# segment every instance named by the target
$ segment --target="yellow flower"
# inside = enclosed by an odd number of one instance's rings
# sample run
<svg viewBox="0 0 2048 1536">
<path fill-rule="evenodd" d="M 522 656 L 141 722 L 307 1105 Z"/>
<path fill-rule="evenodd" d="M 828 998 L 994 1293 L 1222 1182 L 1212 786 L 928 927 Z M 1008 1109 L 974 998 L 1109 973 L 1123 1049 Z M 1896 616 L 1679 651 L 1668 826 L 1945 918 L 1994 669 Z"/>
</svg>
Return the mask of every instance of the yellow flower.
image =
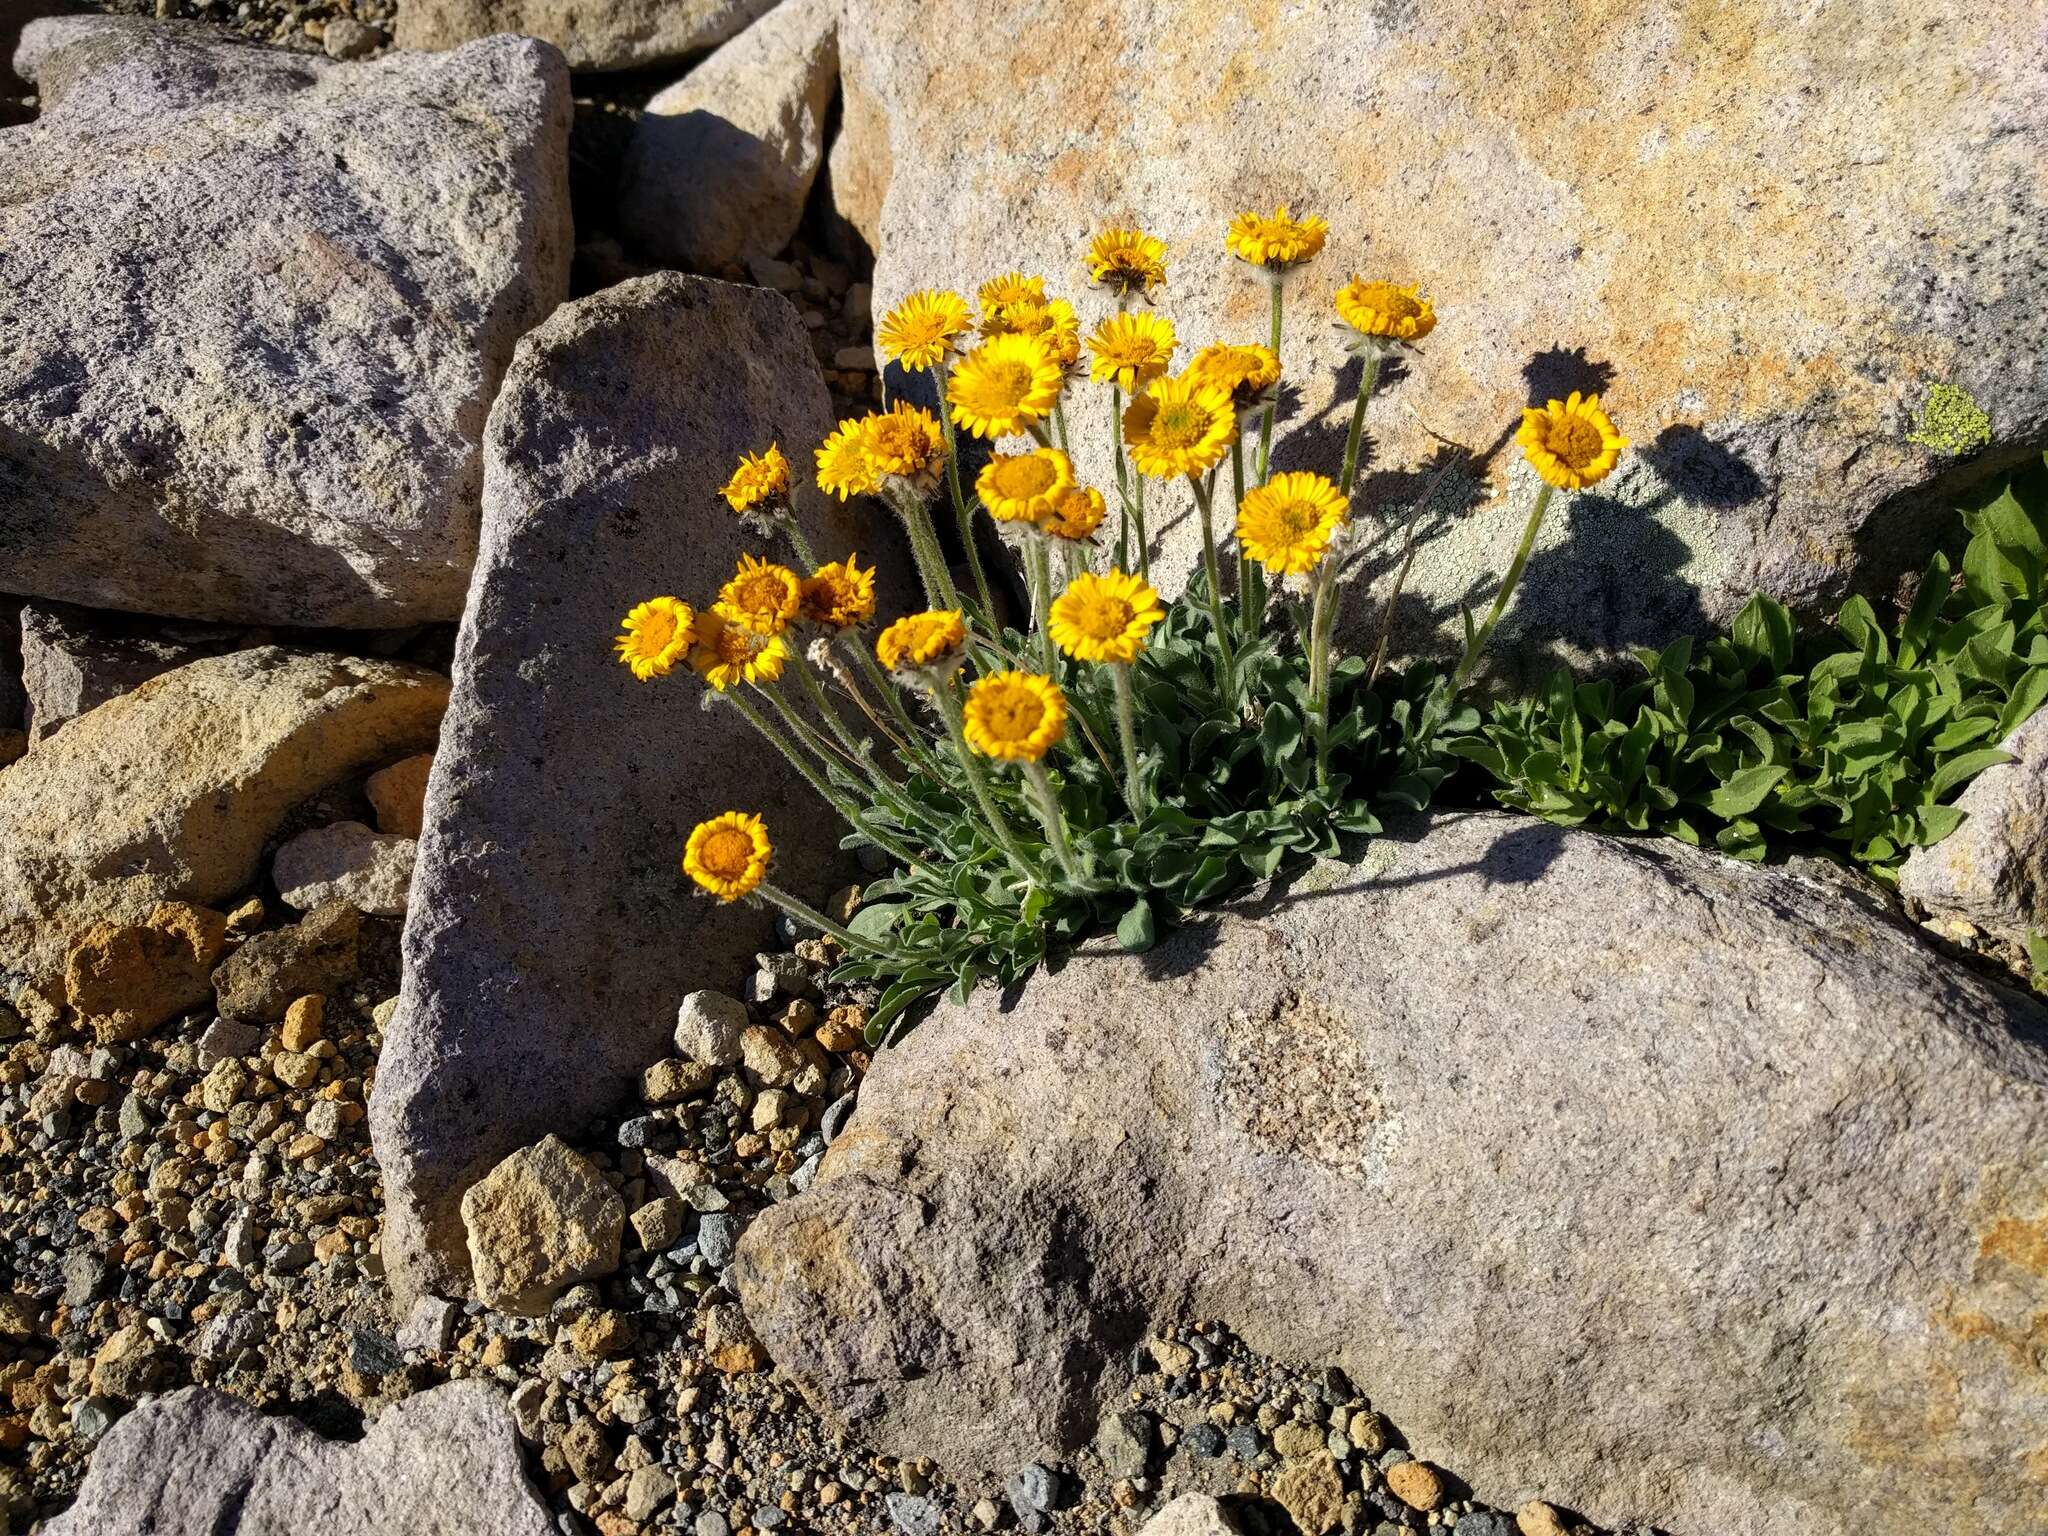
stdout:
<svg viewBox="0 0 2048 1536">
<path fill-rule="evenodd" d="M 1164 284 L 1166 247 L 1163 242 L 1134 228 L 1109 228 L 1094 236 L 1086 259 L 1092 281 L 1126 297 L 1136 294 L 1148 294 L 1153 289 Z"/>
<path fill-rule="evenodd" d="M 1035 522 L 1050 512 L 1057 499 L 1073 488 L 1075 482 L 1069 456 L 1055 448 L 1041 448 L 1019 455 L 993 454 L 975 482 L 977 493 L 992 516 L 999 521 Z"/>
<path fill-rule="evenodd" d="M 1051 509 L 1040 518 L 1039 525 L 1042 531 L 1054 537 L 1076 543 L 1089 540 L 1104 521 L 1106 508 L 1103 493 L 1093 488 L 1074 487 L 1055 499 Z"/>
<path fill-rule="evenodd" d="M 1190 377 L 1230 394 L 1236 407 L 1242 409 L 1263 397 L 1277 385 L 1281 370 L 1280 358 L 1271 348 L 1258 344 L 1241 345 L 1214 343 L 1198 351 L 1187 371 Z"/>
<path fill-rule="evenodd" d="M 1231 220 L 1225 240 L 1230 253 L 1250 264 L 1272 270 L 1283 270 L 1311 259 L 1322 250 L 1328 231 L 1327 222 L 1315 214 L 1296 220 L 1283 204 L 1269 216 L 1247 211 L 1237 215 Z"/>
<path fill-rule="evenodd" d="M 884 317 L 876 337 L 885 356 L 913 372 L 937 367 L 953 349 L 953 340 L 971 327 L 966 300 L 949 291 L 927 289 L 909 295 Z"/>
<path fill-rule="evenodd" d="M 1165 615 L 1158 593 L 1140 577 L 1113 570 L 1102 576 L 1087 572 L 1075 578 L 1051 605 L 1047 627 L 1056 645 L 1065 653 L 1085 661 L 1129 663 L 1144 649 L 1147 634 Z"/>
<path fill-rule="evenodd" d="M 1237 427 L 1230 396 L 1187 375 L 1154 379 L 1124 413 L 1123 432 L 1135 465 L 1140 472 L 1157 479 L 1204 473 L 1226 455 Z"/>
<path fill-rule="evenodd" d="M 931 610 L 901 618 L 885 628 L 876 640 L 876 655 L 884 667 L 892 669 L 929 666 L 950 660 L 959 653 L 965 642 L 964 616 L 957 610 Z"/>
<path fill-rule="evenodd" d="M 737 573 L 722 587 L 717 609 L 727 617 L 764 637 L 779 635 L 797 615 L 802 585 L 795 572 L 782 565 L 742 554 Z"/>
<path fill-rule="evenodd" d="M 1435 317 L 1431 300 L 1418 294 L 1419 285 L 1411 284 L 1405 289 L 1384 281 L 1371 281 L 1355 276 L 1335 293 L 1335 305 L 1343 321 L 1361 335 L 1403 341 L 1418 341 L 1434 329 Z"/>
<path fill-rule="evenodd" d="M 1629 445 L 1601 407 L 1599 395 L 1583 396 L 1575 390 L 1566 401 L 1550 400 L 1543 409 L 1526 408 L 1516 438 L 1531 465 L 1544 480 L 1561 490 L 1577 491 L 1595 484 L 1613 471 L 1621 451 Z"/>
<path fill-rule="evenodd" d="M 753 631 L 733 615 L 715 607 L 698 615 L 695 641 L 688 664 L 716 691 L 723 692 L 741 682 L 753 683 L 776 680 L 792 652 L 782 635 L 764 636 Z"/>
<path fill-rule="evenodd" d="M 844 561 L 824 564 L 802 582 L 800 612 L 804 619 L 835 630 L 850 628 L 865 622 L 873 616 L 876 604 L 873 567 L 864 571 L 857 566 L 857 556 L 849 555 Z"/>
<path fill-rule="evenodd" d="M 880 476 L 867 451 L 865 427 L 860 420 L 842 420 L 836 429 L 815 452 L 818 487 L 843 501 L 852 496 L 873 494 L 880 489 Z"/>
<path fill-rule="evenodd" d="M 1054 357 L 1062 366 L 1069 366 L 1078 359 L 1080 350 L 1079 319 L 1071 305 L 1062 298 L 1044 301 L 1022 300 L 986 313 L 981 329 L 984 337 L 1019 334 L 1043 339 Z"/>
<path fill-rule="evenodd" d="M 1336 531 L 1346 521 L 1347 509 L 1339 488 L 1324 475 L 1307 472 L 1277 473 L 1268 483 L 1247 493 L 1237 513 L 1236 536 L 1246 553 L 1277 575 L 1311 571 L 1321 562 Z"/>
<path fill-rule="evenodd" d="M 1103 321 L 1086 342 L 1092 355 L 1091 378 L 1096 382 L 1113 382 L 1129 394 L 1167 372 L 1177 342 L 1171 321 L 1148 310 L 1115 315 Z"/>
<path fill-rule="evenodd" d="M 888 412 L 871 413 L 862 420 L 863 445 L 872 468 L 881 475 L 934 483 L 945 461 L 944 441 L 939 421 L 924 409 L 899 400 Z"/>
<path fill-rule="evenodd" d="M 721 901 L 729 903 L 750 893 L 763 882 L 773 847 L 761 817 L 731 810 L 697 825 L 687 839 L 682 868 L 698 885 Z"/>
<path fill-rule="evenodd" d="M 1023 303 L 1043 304 L 1046 298 L 1043 278 L 1013 271 L 983 282 L 976 296 L 985 318 L 990 313 Z"/>
<path fill-rule="evenodd" d="M 971 748 L 985 756 L 1007 761 L 1038 762 L 1065 734 L 1068 710 L 1064 693 L 1049 677 L 1007 670 L 980 679 L 969 689 L 964 706 L 964 734 Z"/>
<path fill-rule="evenodd" d="M 743 455 L 737 468 L 721 492 L 734 512 L 743 512 L 771 497 L 787 495 L 790 487 L 790 465 L 775 442 L 761 455 Z"/>
<path fill-rule="evenodd" d="M 622 632 L 614 641 L 619 660 L 626 665 L 637 679 L 644 681 L 666 676 L 689 649 L 694 636 L 695 619 L 690 606 L 671 596 L 658 596 L 634 606 L 622 621 Z"/>
<path fill-rule="evenodd" d="M 1051 411 L 1064 382 L 1064 373 L 1050 344 L 1042 337 L 1012 333 L 993 337 L 961 359 L 949 379 L 947 397 L 955 424 L 981 438 L 998 438 L 1023 431 Z"/>
</svg>

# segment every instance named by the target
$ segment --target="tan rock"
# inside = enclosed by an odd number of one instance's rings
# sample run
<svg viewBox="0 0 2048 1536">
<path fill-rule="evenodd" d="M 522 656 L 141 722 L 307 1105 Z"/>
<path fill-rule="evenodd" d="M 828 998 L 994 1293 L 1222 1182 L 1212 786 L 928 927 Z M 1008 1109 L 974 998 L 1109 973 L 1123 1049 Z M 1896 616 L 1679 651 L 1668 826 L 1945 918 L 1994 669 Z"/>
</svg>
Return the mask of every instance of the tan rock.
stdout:
<svg viewBox="0 0 2048 1536">
<path fill-rule="evenodd" d="M 619 1196 L 591 1164 L 555 1136 L 508 1156 L 466 1192 L 460 1204 L 478 1298 L 499 1310 L 536 1316 L 567 1286 L 610 1273 L 617 1267 L 625 1213 Z"/>
<path fill-rule="evenodd" d="M 147 1329 L 137 1323 L 120 1328 L 111 1335 L 93 1356 L 90 1379 L 93 1393 L 133 1400 L 154 1388 L 162 1376 L 165 1353 Z"/>
<path fill-rule="evenodd" d="M 424 800 L 433 758 L 432 753 L 420 753 L 403 759 L 371 774 L 366 782 L 366 793 L 375 811 L 378 831 L 416 840 L 421 834 L 424 816 Z"/>
<path fill-rule="evenodd" d="M 1391 1492 L 1410 1507 L 1426 1513 L 1436 1509 L 1442 1502 L 1446 1492 L 1441 1473 L 1427 1462 L 1410 1460 L 1386 1469 L 1385 1475 Z"/>
<path fill-rule="evenodd" d="M 769 9 L 776 0 L 631 0 L 594 7 L 578 5 L 572 0 L 410 0 L 399 9 L 394 36 L 397 48 L 441 50 L 506 31 L 540 38 L 559 47 L 572 69 L 600 71 L 646 67 L 715 46 Z"/>
<path fill-rule="evenodd" d="M 263 848 L 293 806 L 394 750 L 432 742 L 447 695 L 446 680 L 415 666 L 261 648 L 195 662 L 160 676 L 70 722 L 0 780 L 0 969 L 56 978 L 68 953 L 95 923 L 144 924 L 162 901 L 217 902 L 247 887 L 256 877 Z"/>
<path fill-rule="evenodd" d="M 1272 1442 L 1275 1452 L 1285 1459 L 1294 1459 L 1313 1455 L 1324 1450 L 1326 1433 L 1320 1426 L 1296 1419 L 1277 1426 L 1273 1432 Z"/>
<path fill-rule="evenodd" d="M 1285 377 L 1303 393 L 1278 431 L 1277 466 L 1338 473 L 1357 368 L 1342 356 L 1329 295 L 1352 273 L 1419 284 L 1437 303 L 1438 325 L 1372 409 L 1361 497 L 1373 567 L 1383 564 L 1422 471 L 1448 439 L 1474 454 L 1481 485 L 1434 508 L 1409 581 L 1415 637 L 1456 633 L 1466 593 L 1510 554 L 1534 487 L 1507 435 L 1530 399 L 1601 387 L 1634 448 L 1619 472 L 1547 528 L 1502 640 L 1610 652 L 1737 609 L 1756 585 L 1799 600 L 1917 565 L 1952 502 L 1933 493 L 1920 514 L 1899 504 L 1949 466 L 1904 436 L 1933 381 L 1965 385 L 2016 448 L 2048 424 L 2048 312 L 2011 316 L 2001 303 L 2043 259 L 2038 175 L 2048 140 L 2030 49 L 2010 49 L 2011 10 L 1969 7 L 1928 28 L 1922 0 L 1866 0 L 1821 26 L 1804 0 L 1728 0 L 1703 10 L 1681 0 L 1524 11 L 1488 0 L 1362 6 L 1353 0 L 1249 4 L 1107 0 L 847 0 L 841 26 L 842 124 L 829 159 L 834 202 L 876 252 L 875 313 L 927 285 L 962 291 L 1018 267 L 1076 303 L 1085 332 L 1116 305 L 1087 287 L 1080 259 L 1091 231 L 1135 223 L 1167 242 L 1170 268 L 1160 304 L 1179 329 L 1178 367 L 1206 342 L 1267 340 L 1268 291 L 1222 244 L 1232 214 L 1282 203 L 1330 217 L 1329 246 L 1288 285 Z M 1183 487 L 1153 485 L 1154 577 L 1176 586 L 1196 564 L 1198 526 Z M 1106 387 L 1077 385 L 1066 409 L 1082 480 L 1110 490 Z M 1937 252 L 1926 229 L 1964 233 Z M 1932 88 L 1944 131 L 1927 133 Z"/>
<path fill-rule="evenodd" d="M 65 997 L 103 1043 L 137 1040 L 172 1017 L 208 1001 L 212 991 L 210 975 L 225 945 L 226 921 L 221 913 L 185 902 L 159 902 L 143 924 L 94 923 L 65 957 Z"/>
<path fill-rule="evenodd" d="M 829 1052 L 841 1053 L 859 1048 L 864 1044 L 865 1011 L 854 1005 L 841 1005 L 828 1011 L 815 1036 L 819 1045 Z"/>
<path fill-rule="evenodd" d="M 1344 1504 L 1344 1486 L 1334 1459 L 1324 1450 L 1313 1455 L 1287 1463 L 1273 1480 L 1271 1486 L 1272 1497 L 1290 1514 L 1304 1536 L 1323 1536 L 1341 1524 Z"/>
<path fill-rule="evenodd" d="M 1381 1415 L 1370 1410 L 1363 1410 L 1352 1415 L 1347 1426 L 1347 1437 L 1356 1448 L 1370 1456 L 1376 1456 L 1386 1450 L 1391 1442 L 1387 1423 Z"/>
<path fill-rule="evenodd" d="M 1521 1536 L 1570 1536 L 1569 1528 L 1555 1507 L 1541 1499 L 1532 1499 L 1522 1505 L 1516 1515 L 1517 1529 Z"/>
<path fill-rule="evenodd" d="M 649 1105 L 662 1106 L 676 1104 L 707 1090 L 716 1079 L 717 1070 L 705 1063 L 666 1059 L 643 1070 L 641 1081 L 642 1096 Z"/>
<path fill-rule="evenodd" d="M 741 1036 L 741 1061 L 746 1070 L 766 1086 L 779 1087 L 788 1085 L 804 1067 L 805 1060 L 796 1043 L 778 1029 L 758 1025 L 749 1027 Z"/>
<path fill-rule="evenodd" d="M 200 1092 L 203 1106 L 217 1114 L 226 1114 L 244 1098 L 253 1080 L 250 1073 L 239 1058 L 228 1058 L 214 1064 L 202 1081 Z"/>
<path fill-rule="evenodd" d="M 324 1020 L 325 998 L 319 994 L 309 994 L 293 1001 L 287 1008 L 280 1032 L 280 1043 L 285 1050 L 295 1052 L 307 1051 L 322 1038 Z"/>
<path fill-rule="evenodd" d="M 742 1374 L 763 1369 L 770 1363 L 767 1354 L 738 1305 L 728 1303 L 710 1308 L 703 1319 L 706 1357 L 717 1370 L 726 1375 Z"/>
<path fill-rule="evenodd" d="M 572 1344 L 585 1358 L 593 1361 L 613 1358 L 623 1354 L 631 1347 L 635 1336 L 633 1327 L 619 1312 L 605 1307 L 584 1314 L 571 1324 L 568 1331 Z"/>
<path fill-rule="evenodd" d="M 309 994 L 324 994 L 353 979 L 358 974 L 361 915 L 345 902 L 332 902 L 317 908 L 292 927 L 270 931 L 249 939 L 214 972 L 213 982 L 222 1016 L 234 1021 L 265 1023 L 281 1019 L 294 1001 Z"/>
<path fill-rule="evenodd" d="M 278 1054 L 270 1063 L 271 1072 L 286 1086 L 297 1089 L 307 1088 L 317 1081 L 321 1070 L 319 1060 L 310 1054 L 287 1051 Z"/>
</svg>

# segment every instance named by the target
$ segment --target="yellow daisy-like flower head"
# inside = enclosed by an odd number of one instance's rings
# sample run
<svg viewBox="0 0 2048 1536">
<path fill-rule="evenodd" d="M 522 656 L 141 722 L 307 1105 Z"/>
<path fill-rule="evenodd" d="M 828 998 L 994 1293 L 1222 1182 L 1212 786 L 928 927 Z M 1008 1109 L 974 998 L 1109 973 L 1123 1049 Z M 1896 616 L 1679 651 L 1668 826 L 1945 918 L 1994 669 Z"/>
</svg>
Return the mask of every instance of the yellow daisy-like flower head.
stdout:
<svg viewBox="0 0 2048 1536">
<path fill-rule="evenodd" d="M 1070 303 L 1056 298 L 1044 301 L 1023 300 L 986 313 L 981 329 L 985 337 L 1018 334 L 1041 338 L 1061 367 L 1068 367 L 1078 360 L 1080 349 L 1079 318 Z"/>
<path fill-rule="evenodd" d="M 729 481 L 720 490 L 735 513 L 743 513 L 768 500 L 788 496 L 791 480 L 790 464 L 775 442 L 761 455 L 744 455 Z"/>
<path fill-rule="evenodd" d="M 1431 300 L 1418 294 L 1419 285 L 1412 284 L 1405 288 L 1383 281 L 1371 281 L 1355 276 L 1335 293 L 1335 305 L 1342 320 L 1362 337 L 1405 342 L 1419 341 L 1434 328 L 1435 317 Z"/>
<path fill-rule="evenodd" d="M 1075 486 L 1057 498 L 1049 511 L 1040 518 L 1039 527 L 1048 535 L 1073 543 L 1090 541 L 1104 520 L 1106 510 L 1104 496 L 1099 490 Z"/>
<path fill-rule="evenodd" d="M 815 452 L 818 486 L 843 501 L 853 496 L 874 494 L 880 489 L 881 477 L 867 450 L 864 422 L 849 419 L 841 421 L 835 430 Z"/>
<path fill-rule="evenodd" d="M 672 596 L 659 596 L 635 605 L 622 620 L 622 631 L 614 641 L 618 659 L 642 682 L 667 675 L 686 654 L 695 636 L 695 617 L 689 606 Z"/>
<path fill-rule="evenodd" d="M 1047 624 L 1052 638 L 1062 651 L 1083 661 L 1129 663 L 1143 650 L 1149 630 L 1166 615 L 1157 592 L 1139 576 L 1113 570 L 1104 575 L 1083 572 L 1052 603 Z"/>
<path fill-rule="evenodd" d="M 1123 414 L 1124 438 L 1138 470 L 1149 477 L 1166 478 L 1203 474 L 1226 455 L 1236 431 L 1235 411 L 1229 394 L 1186 375 L 1154 379 Z"/>
<path fill-rule="evenodd" d="M 970 330 L 970 314 L 965 300 L 951 291 L 927 289 L 910 294 L 884 317 L 876 338 L 885 356 L 914 372 L 938 367 L 954 348 L 954 339 Z"/>
<path fill-rule="evenodd" d="M 994 454 L 977 477 L 976 491 L 993 518 L 1005 522 L 1036 522 L 1047 515 L 1058 499 L 1075 486 L 1071 462 L 1065 453 L 1049 447 L 1017 455 Z"/>
<path fill-rule="evenodd" d="M 1278 385 L 1281 371 L 1280 358 L 1271 348 L 1256 344 L 1242 345 L 1214 343 L 1198 351 L 1187 371 L 1190 377 L 1228 393 L 1240 411 L 1263 402 Z"/>
<path fill-rule="evenodd" d="M 1114 315 L 1103 321 L 1088 338 L 1087 345 L 1092 355 L 1090 374 L 1095 382 L 1113 382 L 1130 394 L 1168 371 L 1176 344 L 1175 330 L 1169 319 L 1148 310 Z"/>
<path fill-rule="evenodd" d="M 717 608 L 730 619 L 764 637 L 780 635 L 797 616 L 802 584 L 795 572 L 784 566 L 749 555 L 741 555 L 737 573 L 722 587 Z"/>
<path fill-rule="evenodd" d="M 870 464 L 879 475 L 905 480 L 925 491 L 935 487 L 945 461 L 945 446 L 940 422 L 926 410 L 899 400 L 889 411 L 867 415 L 862 421 L 864 447 Z"/>
<path fill-rule="evenodd" d="M 898 619 L 883 630 L 876 640 L 876 656 L 884 667 L 892 671 L 945 666 L 961 658 L 966 638 L 964 615 L 958 610 L 930 610 Z"/>
<path fill-rule="evenodd" d="M 1232 218 L 1225 240 L 1231 254 L 1254 266 L 1276 273 L 1310 260 L 1322 250 L 1328 231 L 1327 221 L 1313 214 L 1297 220 L 1283 204 L 1269 216 L 1247 211 Z"/>
<path fill-rule="evenodd" d="M 760 817 L 732 810 L 697 825 L 687 839 L 682 868 L 699 886 L 725 904 L 736 900 L 754 891 L 764 879 L 773 848 L 766 828 Z"/>
<path fill-rule="evenodd" d="M 1037 762 L 1065 736 L 1068 708 L 1064 693 L 1050 677 L 1007 670 L 979 679 L 968 691 L 964 708 L 964 733 L 970 747 L 982 755 L 1005 761 Z"/>
<path fill-rule="evenodd" d="M 1135 228 L 1109 228 L 1094 237 L 1087 256 L 1087 263 L 1092 281 L 1123 297 L 1145 296 L 1165 282 L 1165 244 Z"/>
<path fill-rule="evenodd" d="M 1274 475 L 1268 483 L 1247 493 L 1237 513 L 1236 536 L 1246 553 L 1277 575 L 1311 571 L 1322 561 L 1334 536 L 1348 516 L 1345 501 L 1337 486 L 1324 475 L 1308 472 L 1291 472 Z"/>
<path fill-rule="evenodd" d="M 979 437 L 993 439 L 1021 432 L 1050 412 L 1064 384 L 1064 372 L 1052 347 L 1044 337 L 1011 333 L 993 337 L 964 357 L 954 369 L 948 385 L 947 397 L 955 425 Z"/>
<path fill-rule="evenodd" d="M 876 605 L 874 568 L 863 570 L 857 566 L 857 556 L 849 555 L 845 560 L 822 565 L 802 582 L 799 613 L 805 620 L 833 630 L 849 629 L 866 622 L 873 616 Z"/>
<path fill-rule="evenodd" d="M 1546 482 L 1562 490 L 1577 491 L 1597 483 L 1614 469 L 1621 451 L 1630 444 L 1620 436 L 1595 395 L 1583 396 L 1575 390 L 1566 401 L 1550 400 L 1542 409 L 1526 408 L 1516 438 L 1531 465 Z"/>
<path fill-rule="evenodd" d="M 783 635 L 764 636 L 749 628 L 734 615 L 715 606 L 697 616 L 695 643 L 689 655 L 689 665 L 716 691 L 723 692 L 742 682 L 753 683 L 777 679 L 792 651 Z"/>
<path fill-rule="evenodd" d="M 986 324 L 989 315 L 1020 304 L 1045 304 L 1045 281 L 1042 277 L 1030 276 L 1018 271 L 1012 271 L 984 282 L 976 294 Z"/>
</svg>

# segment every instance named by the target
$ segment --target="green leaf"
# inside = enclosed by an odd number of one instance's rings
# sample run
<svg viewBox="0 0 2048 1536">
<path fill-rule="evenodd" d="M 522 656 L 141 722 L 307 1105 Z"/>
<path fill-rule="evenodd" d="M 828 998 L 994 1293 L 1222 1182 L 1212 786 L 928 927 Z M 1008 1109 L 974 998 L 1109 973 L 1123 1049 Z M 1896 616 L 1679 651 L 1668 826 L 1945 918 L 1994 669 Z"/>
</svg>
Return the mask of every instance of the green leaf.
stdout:
<svg viewBox="0 0 2048 1536">
<path fill-rule="evenodd" d="M 1768 662 L 1774 675 L 1785 672 L 1791 665 L 1795 632 L 1793 616 L 1789 610 L 1766 594 L 1758 593 L 1752 597 L 1738 615 L 1733 625 L 1731 637 L 1738 648 L 1755 660 Z"/>
<path fill-rule="evenodd" d="M 1931 799 L 1939 800 L 1951 790 L 1966 782 L 1984 769 L 2013 760 L 2010 754 L 1994 748 L 1968 752 L 1945 762 L 1935 774 L 1930 785 Z"/>
<path fill-rule="evenodd" d="M 909 909 L 906 903 L 873 902 L 859 905 L 846 923 L 847 929 L 860 937 L 877 940 L 884 939 L 898 921 Z"/>
<path fill-rule="evenodd" d="M 1763 765 L 1736 772 L 1725 784 L 1708 795 L 1705 805 L 1713 814 L 1728 819 L 1744 817 L 1755 810 L 1786 775 L 1788 769 L 1781 765 Z"/>
<path fill-rule="evenodd" d="M 1156 923 L 1150 901 L 1141 896 L 1123 915 L 1117 923 L 1116 934 L 1124 951 L 1135 953 L 1143 952 L 1153 947 L 1157 939 Z"/>
<path fill-rule="evenodd" d="M 2048 698 L 2048 667 L 2035 667 L 2022 674 L 2015 685 L 2005 706 L 2000 713 L 1994 734 L 2002 741 L 2035 713 Z"/>
</svg>

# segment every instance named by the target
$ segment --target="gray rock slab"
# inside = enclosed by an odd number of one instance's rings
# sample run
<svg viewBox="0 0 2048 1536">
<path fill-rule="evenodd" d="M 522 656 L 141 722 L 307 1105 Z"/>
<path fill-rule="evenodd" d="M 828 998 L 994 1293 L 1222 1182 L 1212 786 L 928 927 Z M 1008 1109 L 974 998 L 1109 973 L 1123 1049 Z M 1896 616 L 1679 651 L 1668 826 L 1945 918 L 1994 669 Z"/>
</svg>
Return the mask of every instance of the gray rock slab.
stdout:
<svg viewBox="0 0 2048 1536">
<path fill-rule="evenodd" d="M 573 69 L 602 71 L 642 67 L 676 59 L 722 42 L 773 7 L 777 0 L 610 0 L 604 5 L 583 5 L 574 0 L 407 0 L 398 8 L 395 42 L 402 49 L 445 49 L 500 33 L 518 33 L 546 40 L 560 49 Z"/>
<path fill-rule="evenodd" d="M 2015 760 L 1983 770 L 1954 802 L 1967 816 L 1954 833 L 1933 846 L 1912 851 L 1900 872 L 1899 891 L 1937 919 L 1959 920 L 2012 941 L 2023 942 L 2029 934 L 2048 933 L 2048 709 L 2019 726 L 2000 746 Z"/>
</svg>

